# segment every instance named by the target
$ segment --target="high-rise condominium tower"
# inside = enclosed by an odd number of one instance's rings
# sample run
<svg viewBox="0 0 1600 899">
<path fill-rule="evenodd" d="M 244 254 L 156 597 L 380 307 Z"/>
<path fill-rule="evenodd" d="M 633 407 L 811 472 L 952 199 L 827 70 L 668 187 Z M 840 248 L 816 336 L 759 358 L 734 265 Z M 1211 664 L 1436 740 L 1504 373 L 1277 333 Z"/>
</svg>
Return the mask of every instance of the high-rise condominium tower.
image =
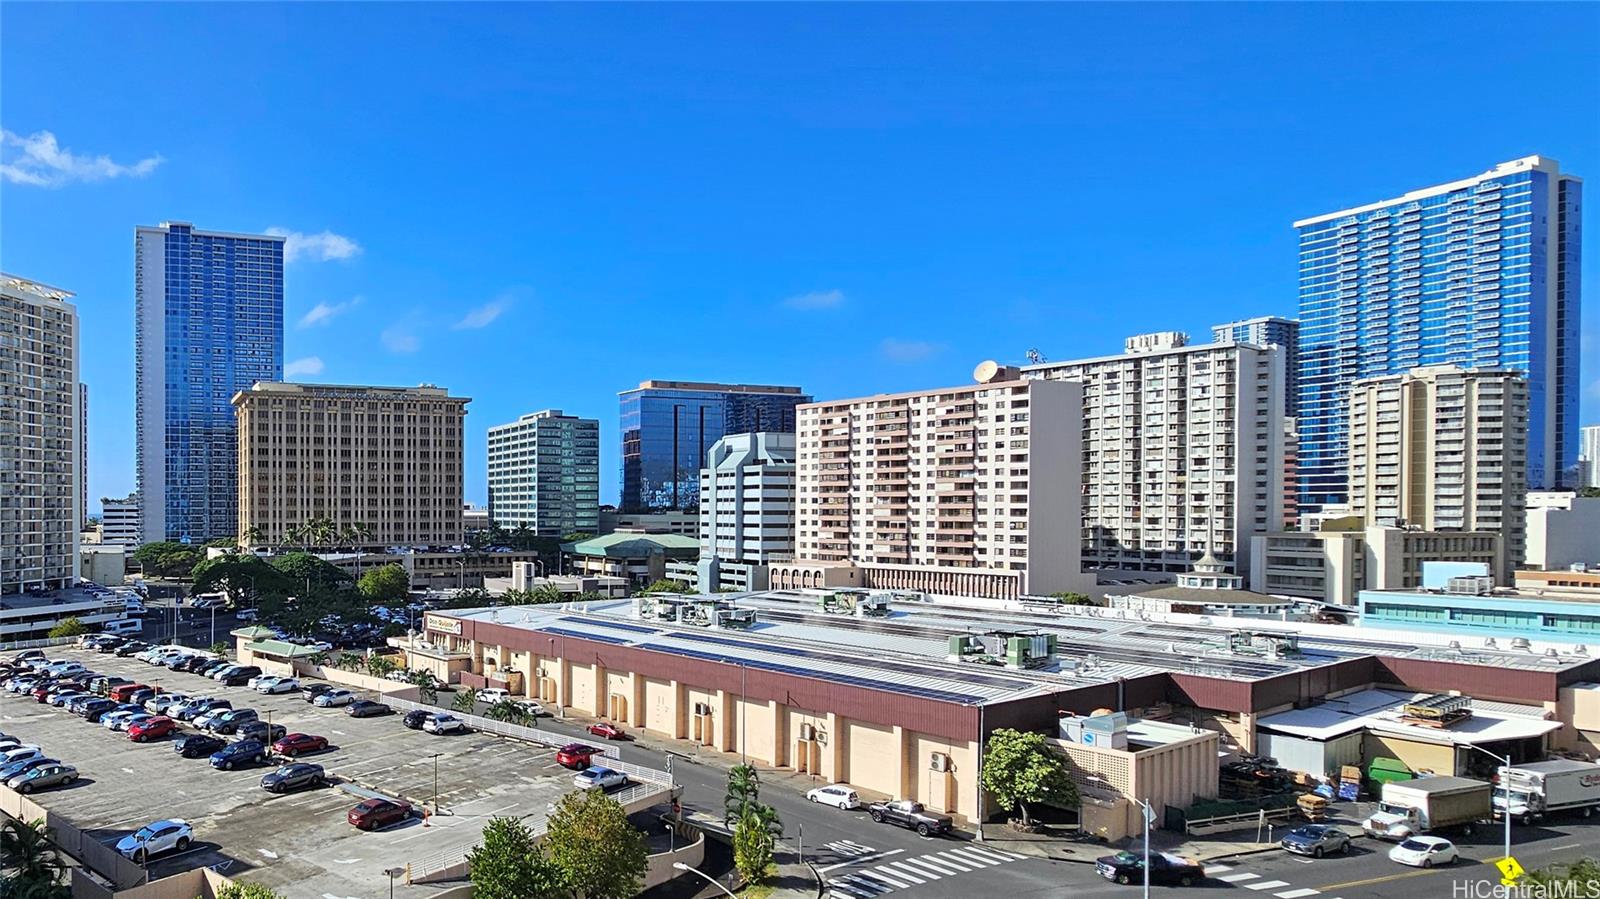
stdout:
<svg viewBox="0 0 1600 899">
<path fill-rule="evenodd" d="M 1295 417 L 1295 404 L 1297 400 L 1299 343 L 1299 321 L 1273 316 L 1262 316 L 1212 326 L 1213 343 L 1245 343 L 1260 346 L 1278 346 L 1282 348 L 1285 372 L 1285 415 L 1290 418 Z"/>
<path fill-rule="evenodd" d="M 234 535 L 237 524 L 237 438 L 232 396 L 259 381 L 281 381 L 283 370 L 283 237 L 201 231 L 186 223 L 170 222 L 156 227 L 140 226 L 136 232 L 136 302 L 137 476 L 145 541 L 203 539 Z"/>
<path fill-rule="evenodd" d="M 559 410 L 545 410 L 521 416 L 517 421 L 488 428 L 487 449 L 489 517 L 494 524 L 511 531 L 525 526 L 539 536 L 561 537 L 577 532 L 598 534 L 598 462 L 599 421 L 564 414 Z"/>
<path fill-rule="evenodd" d="M 78 317 L 69 292 L 8 274 L 0 274 L 0 596 L 32 589 L 54 589 L 74 586 L 78 569 L 78 537 L 82 516 L 79 494 L 80 414 Z"/>
<path fill-rule="evenodd" d="M 727 434 L 763 431 L 792 433 L 795 429 L 795 406 L 811 401 L 798 387 L 665 381 L 643 381 L 637 389 L 620 392 L 620 429 L 622 444 L 622 483 L 620 507 L 623 512 L 654 512 L 697 509 L 700 474 L 710 446 Z"/>
<path fill-rule="evenodd" d="M 1345 467 L 1349 452 L 1346 418 L 1351 385 L 1359 379 L 1395 375 L 1419 367 L 1445 364 L 1525 372 L 1528 392 L 1528 484 L 1535 489 L 1569 486 L 1576 482 L 1578 446 L 1581 180 L 1560 170 L 1556 161 L 1534 156 L 1503 163 L 1482 174 L 1297 222 L 1300 250 L 1300 399 L 1298 406 L 1300 493 L 1301 507 L 1343 503 L 1348 495 Z"/>
</svg>

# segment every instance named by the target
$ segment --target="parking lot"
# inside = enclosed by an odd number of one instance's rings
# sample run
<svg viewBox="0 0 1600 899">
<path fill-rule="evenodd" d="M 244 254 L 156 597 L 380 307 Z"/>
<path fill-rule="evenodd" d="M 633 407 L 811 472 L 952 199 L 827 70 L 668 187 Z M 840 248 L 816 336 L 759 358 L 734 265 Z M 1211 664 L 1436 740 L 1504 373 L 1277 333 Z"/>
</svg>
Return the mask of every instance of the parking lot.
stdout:
<svg viewBox="0 0 1600 899">
<path fill-rule="evenodd" d="M 0 692 L 0 728 L 79 768 L 83 778 L 69 787 L 35 794 L 32 798 L 110 845 L 155 819 L 183 818 L 193 825 L 195 844 L 180 855 L 158 856 L 150 861 L 151 879 L 204 865 L 294 894 L 337 898 L 385 895 L 389 884 L 383 870 L 472 846 L 489 817 L 533 815 L 571 788 L 571 773 L 557 765 L 550 750 L 482 733 L 437 736 L 403 727 L 399 716 L 350 719 L 341 708 L 316 708 L 295 694 L 264 696 L 243 687 L 225 687 L 207 678 L 84 650 L 59 649 L 51 657 L 76 660 L 98 673 L 124 677 L 172 692 L 226 698 L 237 708 L 252 708 L 289 731 L 321 735 L 330 740 L 329 750 L 300 757 L 352 783 L 277 796 L 261 790 L 258 781 L 273 765 L 226 771 L 214 770 L 205 759 L 180 758 L 166 738 L 146 745 L 25 696 Z M 363 789 L 431 806 L 436 791 L 440 813 L 425 823 L 419 816 L 376 832 L 360 832 L 345 821 L 345 812 L 368 795 Z"/>
</svg>

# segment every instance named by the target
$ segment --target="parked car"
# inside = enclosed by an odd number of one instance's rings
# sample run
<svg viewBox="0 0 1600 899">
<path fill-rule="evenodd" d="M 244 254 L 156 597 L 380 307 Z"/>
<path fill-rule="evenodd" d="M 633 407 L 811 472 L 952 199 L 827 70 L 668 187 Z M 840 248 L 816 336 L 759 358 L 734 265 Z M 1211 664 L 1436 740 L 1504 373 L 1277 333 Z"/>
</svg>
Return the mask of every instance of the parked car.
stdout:
<svg viewBox="0 0 1600 899">
<path fill-rule="evenodd" d="M 1188 887 L 1204 879 L 1203 866 L 1194 860 L 1167 853 L 1151 852 L 1150 857 L 1149 878 L 1151 883 L 1175 884 Z M 1116 854 L 1102 857 L 1096 860 L 1096 870 L 1105 878 L 1124 885 L 1143 882 L 1145 875 L 1143 853 L 1123 851 Z"/>
<path fill-rule="evenodd" d="M 8 763 L 0 767 L 0 783 L 6 782 L 35 768 L 50 764 L 60 764 L 60 760 L 44 756 L 31 758 Z"/>
<path fill-rule="evenodd" d="M 171 851 L 182 852 L 193 842 L 192 826 L 184 819 L 170 819 L 153 822 L 136 832 L 118 841 L 115 847 L 120 854 L 131 860 L 142 863 L 153 856 Z"/>
<path fill-rule="evenodd" d="M 320 765 L 305 763 L 293 763 L 284 765 L 262 777 L 260 784 L 263 789 L 273 793 L 284 793 L 323 785 L 326 781 L 324 769 Z"/>
<path fill-rule="evenodd" d="M 14 665 L 21 665 L 35 659 L 43 659 L 47 656 L 42 649 L 28 649 L 9 657 L 9 662 Z"/>
<path fill-rule="evenodd" d="M 203 757 L 207 757 L 227 745 L 226 741 L 222 738 L 207 734 L 195 732 L 188 732 L 179 735 L 172 743 L 174 749 L 181 757 L 191 759 Z"/>
<path fill-rule="evenodd" d="M 116 657 L 128 658 L 126 657 L 133 657 L 149 648 L 149 644 L 142 641 L 129 641 L 116 648 L 113 653 Z"/>
<path fill-rule="evenodd" d="M 226 735 L 235 733 L 240 724 L 259 719 L 259 714 L 253 709 L 236 709 L 222 712 L 213 716 L 207 716 L 209 724 L 200 725 L 215 733 Z"/>
<path fill-rule="evenodd" d="M 183 721 L 193 721 L 198 717 L 216 710 L 233 708 L 229 700 L 206 697 L 202 697 L 191 701 L 179 707 L 176 716 Z"/>
<path fill-rule="evenodd" d="M 422 723 L 422 731 L 437 735 L 466 732 L 469 728 L 464 720 L 453 715 L 442 713 L 435 713 Z"/>
<path fill-rule="evenodd" d="M 516 701 L 515 704 L 522 712 L 534 718 L 541 717 L 548 717 L 552 714 L 547 710 L 537 701 L 524 699 Z"/>
<path fill-rule="evenodd" d="M 259 740 L 247 739 L 238 741 L 226 745 L 212 754 L 209 761 L 212 767 L 224 770 L 229 770 L 249 764 L 257 764 L 267 761 L 267 746 Z"/>
<path fill-rule="evenodd" d="M 477 691 L 477 699 L 483 703 L 491 705 L 502 700 L 511 698 L 508 690 L 504 688 L 485 688 Z"/>
<path fill-rule="evenodd" d="M 598 722 L 588 726 L 586 729 L 589 734 L 612 740 L 621 740 L 625 738 L 625 733 L 620 727 L 608 722 Z"/>
<path fill-rule="evenodd" d="M 301 688 L 300 683 L 297 678 L 280 676 L 268 676 L 256 679 L 253 687 L 257 692 L 270 695 L 274 694 L 298 692 Z"/>
<path fill-rule="evenodd" d="M 24 762 L 35 759 L 44 758 L 45 754 L 40 747 L 33 745 L 24 745 L 0 752 L 0 765 L 8 765 L 20 762 Z"/>
<path fill-rule="evenodd" d="M 128 726 L 127 731 L 130 740 L 134 742 L 147 742 L 174 734 L 178 731 L 176 722 L 168 716 L 153 716 L 133 723 Z"/>
<path fill-rule="evenodd" d="M 347 822 L 361 830 L 376 830 L 407 819 L 411 812 L 411 806 L 407 803 L 395 800 L 381 799 L 367 799 L 348 811 Z"/>
<path fill-rule="evenodd" d="M 86 720 L 92 723 L 98 723 L 102 715 L 118 708 L 120 704 L 113 700 L 104 698 L 97 698 L 85 704 L 82 708 L 81 713 Z"/>
<path fill-rule="evenodd" d="M 257 739 L 264 743 L 270 744 L 286 735 L 286 728 L 279 724 L 270 724 L 263 720 L 258 720 L 244 722 L 238 725 L 234 733 L 236 739 Z"/>
<path fill-rule="evenodd" d="M 393 709 L 384 703 L 368 700 L 360 700 L 345 707 L 346 715 L 355 718 L 375 717 L 392 714 Z"/>
<path fill-rule="evenodd" d="M 193 669 L 193 672 L 201 676 L 209 678 L 225 669 L 233 667 L 232 664 L 225 660 L 215 659 L 208 659 Z"/>
<path fill-rule="evenodd" d="M 109 730 L 124 732 L 132 725 L 156 716 L 146 711 L 140 709 L 124 715 L 115 715 L 113 721 L 108 724 L 103 723 Z"/>
<path fill-rule="evenodd" d="M 57 763 L 41 765 L 6 781 L 6 785 L 13 790 L 25 794 L 52 787 L 69 785 L 78 779 L 79 771 L 71 765 Z"/>
<path fill-rule="evenodd" d="M 226 663 L 213 669 L 205 671 L 205 675 L 211 679 L 219 681 L 239 670 L 243 670 L 246 666 L 235 663 Z"/>
<path fill-rule="evenodd" d="M 106 695 L 110 698 L 119 702 L 128 702 L 134 693 L 141 689 L 147 689 L 148 685 L 133 683 L 120 683 L 107 691 Z"/>
<path fill-rule="evenodd" d="M 602 753 L 599 748 L 579 743 L 570 743 L 560 748 L 556 755 L 557 762 L 564 767 L 575 770 L 583 770 L 591 766 L 591 758 Z"/>
<path fill-rule="evenodd" d="M 1282 847 L 1292 853 L 1320 858 L 1329 853 L 1344 853 L 1349 850 L 1351 842 L 1350 836 L 1337 826 L 1329 824 L 1307 824 L 1292 829 L 1279 841 Z"/>
<path fill-rule="evenodd" d="M 290 733 L 271 745 L 274 752 L 291 758 L 304 753 L 322 751 L 328 748 L 328 741 L 324 736 L 301 733 Z"/>
<path fill-rule="evenodd" d="M 224 686 L 246 686 L 252 678 L 259 675 L 259 670 L 250 665 L 244 668 L 235 670 L 220 677 L 216 678 L 222 682 Z"/>
<path fill-rule="evenodd" d="M 573 785 L 580 789 L 610 789 L 625 785 L 628 780 L 627 776 L 621 772 L 608 768 L 596 765 L 579 772 L 573 776 Z"/>
<path fill-rule="evenodd" d="M 402 719 L 402 724 L 409 729 L 420 730 L 425 722 L 432 713 L 422 709 L 415 709 L 406 713 Z"/>
<path fill-rule="evenodd" d="M 324 683 L 314 683 L 302 687 L 300 694 L 302 699 L 308 703 L 312 702 L 321 695 L 334 690 L 331 685 Z"/>
<path fill-rule="evenodd" d="M 155 696 L 145 702 L 145 708 L 155 714 L 163 714 L 189 701 L 192 697 L 186 694 L 176 693 L 163 693 Z"/>
<path fill-rule="evenodd" d="M 128 695 L 126 701 L 133 703 L 142 704 L 160 693 L 159 687 L 146 687 L 134 691 Z"/>
<path fill-rule="evenodd" d="M 1444 838 L 1431 836 L 1414 836 L 1405 840 L 1389 851 L 1389 858 L 1393 861 L 1409 866 L 1427 868 L 1455 863 L 1459 858 L 1459 852 L 1450 840 Z"/>
<path fill-rule="evenodd" d="M 949 833 L 953 824 L 952 816 L 928 812 L 921 803 L 908 800 L 897 800 L 889 802 L 875 803 L 869 806 L 869 814 L 875 823 L 890 823 L 915 830 L 920 836 Z"/>
<path fill-rule="evenodd" d="M 858 795 L 854 789 L 845 784 L 834 784 L 826 786 L 815 788 L 806 793 L 806 800 L 835 807 L 844 810 L 851 810 L 859 808 L 861 804 Z"/>
<path fill-rule="evenodd" d="M 344 689 L 332 689 L 316 697 L 313 701 L 314 705 L 320 707 L 333 707 L 347 705 L 355 701 L 357 697 L 352 691 Z"/>
</svg>

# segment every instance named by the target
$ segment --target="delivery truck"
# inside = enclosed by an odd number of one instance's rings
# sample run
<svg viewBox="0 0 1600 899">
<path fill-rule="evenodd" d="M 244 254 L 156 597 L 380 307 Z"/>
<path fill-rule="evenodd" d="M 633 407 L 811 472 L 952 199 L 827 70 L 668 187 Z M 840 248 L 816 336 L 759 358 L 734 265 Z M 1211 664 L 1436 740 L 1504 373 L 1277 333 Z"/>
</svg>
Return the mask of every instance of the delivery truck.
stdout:
<svg viewBox="0 0 1600 899">
<path fill-rule="evenodd" d="M 1380 839 L 1402 841 L 1416 835 L 1454 828 L 1469 834 L 1474 825 L 1491 817 L 1491 784 L 1454 776 L 1430 776 L 1407 781 L 1391 782 L 1383 785 L 1378 809 L 1362 823 L 1366 835 Z"/>
<path fill-rule="evenodd" d="M 1498 769 L 1497 785 L 1493 798 L 1496 818 L 1505 813 L 1508 803 L 1512 818 L 1528 824 L 1552 813 L 1571 812 L 1587 818 L 1600 806 L 1600 765 L 1576 760 L 1556 759 Z"/>
</svg>

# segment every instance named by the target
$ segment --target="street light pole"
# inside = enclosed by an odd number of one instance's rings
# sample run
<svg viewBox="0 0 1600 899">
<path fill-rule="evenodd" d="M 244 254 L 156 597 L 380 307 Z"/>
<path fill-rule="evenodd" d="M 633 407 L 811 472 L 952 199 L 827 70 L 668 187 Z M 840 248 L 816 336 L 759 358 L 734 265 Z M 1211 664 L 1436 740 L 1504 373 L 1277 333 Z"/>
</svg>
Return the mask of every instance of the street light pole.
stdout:
<svg viewBox="0 0 1600 899">
<path fill-rule="evenodd" d="M 1500 787 L 1504 797 L 1504 806 L 1502 812 L 1504 820 L 1504 853 L 1503 858 L 1511 858 L 1511 798 L 1510 783 L 1513 764 L 1510 755 L 1502 757 L 1474 744 L 1465 744 L 1469 748 L 1480 752 L 1503 764 L 1505 774 Z"/>
<path fill-rule="evenodd" d="M 432 754 L 433 766 L 433 787 L 432 814 L 438 814 L 438 763 L 439 753 Z"/>
<path fill-rule="evenodd" d="M 402 867 L 386 868 L 383 873 L 389 878 L 389 893 L 390 899 L 393 899 L 394 889 L 394 880 L 398 877 L 405 873 L 405 868 Z"/>
<path fill-rule="evenodd" d="M 735 895 L 719 882 L 698 869 L 682 862 L 673 862 L 672 867 L 676 870 L 687 872 L 692 872 L 707 882 L 715 886 L 731 899 L 738 899 Z"/>
</svg>

